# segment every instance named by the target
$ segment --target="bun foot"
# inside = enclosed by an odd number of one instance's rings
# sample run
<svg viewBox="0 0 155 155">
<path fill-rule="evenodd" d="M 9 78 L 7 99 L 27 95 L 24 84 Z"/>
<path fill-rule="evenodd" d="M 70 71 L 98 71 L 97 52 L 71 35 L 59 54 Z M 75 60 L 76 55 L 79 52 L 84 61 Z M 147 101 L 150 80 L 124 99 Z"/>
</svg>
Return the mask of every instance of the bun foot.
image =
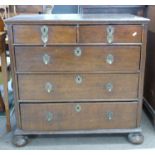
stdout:
<svg viewBox="0 0 155 155">
<path fill-rule="evenodd" d="M 135 144 L 142 144 L 144 140 L 144 137 L 142 133 L 131 133 L 128 135 L 128 139 L 130 143 Z"/>
<path fill-rule="evenodd" d="M 19 136 L 13 136 L 12 140 L 12 144 L 18 147 L 21 147 L 26 145 L 27 143 L 28 145 L 29 138 L 26 136 L 21 136 L 17 135 Z"/>
</svg>

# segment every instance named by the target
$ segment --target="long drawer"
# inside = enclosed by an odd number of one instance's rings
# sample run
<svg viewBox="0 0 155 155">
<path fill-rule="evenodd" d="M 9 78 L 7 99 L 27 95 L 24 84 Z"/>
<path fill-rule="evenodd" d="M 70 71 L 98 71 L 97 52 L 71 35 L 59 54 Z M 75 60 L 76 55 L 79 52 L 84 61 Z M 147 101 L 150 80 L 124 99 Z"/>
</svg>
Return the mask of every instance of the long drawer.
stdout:
<svg viewBox="0 0 155 155">
<path fill-rule="evenodd" d="M 16 25 L 13 27 L 14 37 L 14 43 L 17 44 L 43 44 L 42 38 L 43 40 L 44 38 L 47 44 L 56 43 L 77 43 L 75 42 L 84 43 L 135 43 L 140 43 L 142 40 L 142 27 L 139 25 L 79 25 L 79 27 L 75 26 L 67 25 L 62 26 L 56 25 Z"/>
<path fill-rule="evenodd" d="M 138 71 L 139 69 L 140 57 L 140 47 L 138 46 L 52 46 L 44 48 L 45 47 L 37 46 L 28 46 L 30 47 L 24 46 L 16 46 L 15 49 L 16 67 L 18 72 L 36 72 L 57 71 L 55 72 L 62 71 L 75 72 L 86 71 L 92 72 L 111 71 Z"/>
<path fill-rule="evenodd" d="M 20 107 L 21 111 L 21 115 L 22 129 L 24 130 L 31 131 L 35 130 L 36 131 L 50 131 L 73 130 L 78 130 L 109 129 L 133 128 L 136 128 L 137 110 L 137 103 L 131 103 L 127 102 L 119 103 L 115 102 L 115 103 L 68 103 L 46 104 L 47 103 L 39 104 L 21 104 Z"/>
<path fill-rule="evenodd" d="M 22 100 L 41 100 L 45 101 L 47 100 L 51 100 L 51 102 L 58 101 L 76 101 L 85 100 L 83 101 L 110 99 L 114 100 L 115 99 L 122 99 L 126 100 L 131 99 L 137 99 L 138 83 L 138 74 L 44 74 L 40 75 L 24 74 L 20 74 L 18 75 L 19 91 L 19 99 Z"/>
</svg>

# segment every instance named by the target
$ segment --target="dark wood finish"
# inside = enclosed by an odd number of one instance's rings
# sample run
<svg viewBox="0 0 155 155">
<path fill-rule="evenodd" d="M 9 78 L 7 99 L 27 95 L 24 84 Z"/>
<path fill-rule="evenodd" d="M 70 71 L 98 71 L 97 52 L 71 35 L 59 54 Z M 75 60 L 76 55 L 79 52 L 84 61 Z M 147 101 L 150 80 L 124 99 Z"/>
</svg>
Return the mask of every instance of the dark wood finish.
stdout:
<svg viewBox="0 0 155 155">
<path fill-rule="evenodd" d="M 143 16 L 145 15 L 145 11 L 147 7 L 148 6 L 140 5 L 79 5 L 79 13 L 85 14 L 89 14 L 100 13 L 105 14 L 109 13 L 118 14 L 118 13 L 121 14 L 127 13 L 134 14 L 139 16 Z"/>
<path fill-rule="evenodd" d="M 64 72 L 62 71 L 73 72 L 96 72 L 111 71 L 111 72 L 115 71 L 119 72 L 122 71 L 126 72 L 127 71 L 139 71 L 140 55 L 140 47 L 136 46 L 102 46 L 53 46 L 45 48 L 43 47 L 21 46 L 17 46 L 16 48 L 15 46 L 16 66 L 17 72 L 36 72 L 57 71 Z M 111 65 L 106 62 L 108 54 L 112 54 L 114 58 L 114 61 Z M 50 61 L 48 64 L 44 64 L 43 57 L 46 53 L 50 57 Z M 82 52 L 80 56 L 76 56 L 74 52 L 76 48 L 80 48 Z"/>
<path fill-rule="evenodd" d="M 39 14 L 45 12 L 44 6 L 42 5 L 9 5 L 8 8 L 8 17 L 10 17 L 21 14 Z"/>
<path fill-rule="evenodd" d="M 22 127 L 23 130 L 31 131 L 31 130 L 41 131 L 45 131 L 78 130 L 85 130 L 85 129 L 89 130 L 96 129 L 121 128 L 136 128 L 136 120 L 137 114 L 136 116 L 137 105 L 136 103 L 130 104 L 132 103 L 95 103 L 91 104 L 87 103 L 78 104 L 72 103 L 60 103 L 56 104 L 39 104 L 39 106 L 36 104 L 21 104 Z M 51 121 L 47 121 L 47 116 L 49 112 L 52 113 L 53 117 Z M 113 112 L 113 115 L 111 120 L 109 120 L 107 116 L 107 112 Z M 81 105 L 81 110 L 82 111 L 78 112 L 75 110 L 77 105 Z"/>
<path fill-rule="evenodd" d="M 145 59 L 146 27 L 149 20 L 144 18 L 131 15 L 92 15 L 47 15 L 19 16 L 6 20 L 9 30 L 11 56 L 12 60 L 12 68 L 15 94 L 17 125 L 16 135 L 42 134 L 83 133 L 124 133 L 141 132 L 140 126 L 143 86 L 144 69 Z M 44 120 L 44 113 L 47 109 L 51 111 L 54 109 L 55 114 L 61 116 L 62 120 L 58 119 L 54 120 L 53 124 L 49 125 Z M 40 29 L 44 25 L 49 27 L 47 47 L 43 47 Z M 112 112 L 110 110 L 114 111 L 114 118 L 118 120 L 110 125 L 105 121 L 104 116 L 100 117 L 101 113 Z M 114 30 L 114 40 L 111 44 L 107 42 L 107 34 L 106 30 L 108 26 L 113 26 Z M 51 62 L 45 65 L 42 59 L 44 53 L 51 57 Z M 109 54 L 113 54 L 114 60 L 112 64 L 107 64 L 105 58 Z M 75 56 L 74 49 L 80 47 L 82 52 L 80 56 Z M 112 84 L 112 90 L 106 87 L 108 83 Z M 46 119 L 52 120 L 51 112 Z M 94 118 L 93 123 L 85 123 L 91 121 L 90 117 Z M 82 108 L 79 110 L 74 108 L 78 105 Z M 47 91 L 47 82 L 51 90 Z M 79 111 L 74 115 L 73 110 Z M 77 83 L 76 79 L 77 76 L 80 76 Z M 76 114 L 81 114 L 78 119 Z M 115 111 L 119 113 L 119 115 L 115 115 Z M 54 38 L 51 33 L 55 34 Z M 81 78 L 82 82 L 78 83 Z M 71 113 L 73 117 L 69 117 Z M 111 115 L 108 119 L 111 120 Z M 34 37 L 32 38 L 32 33 Z"/>
<path fill-rule="evenodd" d="M 142 32 L 142 27 L 139 25 L 112 25 L 114 29 L 114 38 L 113 43 L 137 43 L 141 42 Z M 79 42 L 86 43 L 98 43 L 107 42 L 107 30 L 106 30 L 108 26 L 106 25 L 97 25 L 93 26 L 91 25 L 89 26 L 80 26 L 79 29 L 80 36 L 79 38 Z"/>
<path fill-rule="evenodd" d="M 139 87 L 139 92 L 138 90 L 139 94 L 138 95 L 140 99 L 139 102 L 142 104 L 139 104 L 138 112 L 139 116 L 138 114 L 137 125 L 140 126 L 141 124 L 141 120 L 142 110 L 143 98 L 144 82 L 145 68 L 146 52 L 147 36 L 147 25 L 145 24 L 143 28 L 142 40 L 143 42 L 141 52 L 141 58 L 140 67 L 142 71 L 139 77 L 139 84 L 140 82 Z"/>
<path fill-rule="evenodd" d="M 147 49 L 146 64 L 145 77 L 144 94 L 144 104 L 145 108 L 147 111 L 153 123 L 154 128 L 155 126 L 155 79 L 154 81 L 155 77 L 155 55 L 154 51 L 155 47 L 155 6 L 149 6 L 148 9 L 147 15 L 151 20 L 148 26 L 148 30 L 147 45 Z"/>
<path fill-rule="evenodd" d="M 4 48 L 3 45 L 4 45 L 3 42 L 4 39 L 2 37 L 4 36 L 3 33 L 0 32 L 0 55 L 2 54 Z M 3 99 L 1 93 L 0 94 L 0 112 L 4 112 L 5 108 L 4 110 L 4 104 Z M 0 20 L 0 31 L 2 30 L 3 26 L 3 24 L 1 22 L 1 17 Z M 1 65 L 3 64 L 0 64 L 0 71 L 2 71 L 1 67 L 3 67 Z"/>
<path fill-rule="evenodd" d="M 16 119 L 16 123 L 18 127 L 22 127 L 19 125 L 21 124 L 20 121 L 20 117 L 17 117 L 20 115 L 20 111 L 18 102 L 17 97 L 18 99 L 18 92 L 17 81 L 17 77 L 15 71 L 15 65 L 14 50 L 14 46 L 11 45 L 13 45 L 13 41 L 12 24 L 8 25 L 7 25 L 9 42 L 9 48 L 11 63 L 11 69 L 12 79 L 13 83 L 12 84 L 14 92 L 13 90 L 14 100 L 14 102 Z"/>
<path fill-rule="evenodd" d="M 43 74 L 45 75 L 18 75 L 19 91 L 19 99 L 22 100 L 44 100 L 42 101 L 50 100 L 54 102 L 55 101 L 76 101 L 85 100 L 112 99 L 116 100 L 123 99 L 136 99 L 138 98 L 137 94 L 138 84 L 138 75 L 132 74 L 124 74 L 126 75 L 118 74 L 84 74 L 79 74 L 82 78 L 82 82 L 81 84 L 77 84 L 75 80 L 75 79 L 78 74 L 55 74 L 49 75 Z M 53 85 L 53 89 L 54 90 L 49 93 L 46 91 L 45 87 L 47 82 L 51 83 Z M 111 92 L 109 92 L 106 88 L 106 84 L 109 83 L 113 84 L 113 88 Z"/>
<path fill-rule="evenodd" d="M 46 134 L 46 135 L 50 134 L 54 135 L 54 134 L 58 135 L 71 134 L 115 134 L 113 133 L 117 134 L 121 134 L 125 133 L 123 134 L 132 133 L 141 133 L 142 131 L 142 129 L 140 128 L 135 128 L 131 129 L 133 128 L 127 129 L 103 129 L 87 130 L 69 130 L 63 131 L 65 130 L 61 131 L 28 131 L 17 128 L 16 128 L 14 132 L 14 133 L 16 136 L 23 135 L 41 135 Z"/>
<path fill-rule="evenodd" d="M 154 60 L 155 56 L 154 48 L 155 48 L 154 42 L 155 38 L 155 33 L 151 32 L 149 32 L 148 35 L 149 36 L 148 39 L 149 44 L 148 45 L 148 49 L 146 49 L 150 52 L 148 52 L 146 62 L 147 60 L 146 64 L 147 70 L 146 68 L 145 85 L 145 91 L 144 96 L 145 94 L 144 98 L 145 97 L 152 107 L 154 110 L 155 108 L 155 96 L 154 98 L 155 88 L 154 90 L 155 86 L 155 72 L 154 68 L 155 62 Z"/>
<path fill-rule="evenodd" d="M 33 26 L 27 25 L 17 25 L 13 27 L 14 35 L 14 43 L 23 44 L 21 43 L 30 44 L 43 44 L 41 38 L 41 26 L 43 25 L 31 25 Z M 48 27 L 49 31 L 48 38 L 48 43 L 75 43 L 76 41 L 76 26 L 50 26 Z M 32 36 L 33 34 L 33 38 Z"/>
<path fill-rule="evenodd" d="M 109 43 L 60 43 L 62 44 L 58 43 L 50 43 L 45 47 L 52 46 L 61 46 L 59 45 L 64 46 L 80 46 L 89 45 L 96 46 L 100 46 L 104 45 L 109 46 Z M 118 45 L 124 46 L 122 45 L 127 46 L 129 46 L 127 45 L 132 46 L 140 46 L 144 43 L 113 43 L 110 45 L 115 45 L 120 46 Z M 14 43 L 13 45 L 16 46 L 20 46 L 18 45 L 23 46 L 31 46 L 32 44 L 18 44 Z M 33 44 L 35 46 L 43 46 L 43 44 Z"/>
<path fill-rule="evenodd" d="M 41 38 L 40 36 L 41 30 L 40 30 L 42 25 L 33 26 L 17 25 L 13 28 L 14 34 L 14 43 L 19 44 L 24 44 L 22 43 L 29 44 L 42 44 Z M 142 29 L 140 25 L 137 26 L 133 25 L 127 25 L 129 26 L 123 25 L 114 25 L 113 24 L 115 37 L 113 42 L 120 43 L 137 43 L 141 42 L 141 33 Z M 106 30 L 107 26 L 103 25 L 104 26 L 100 25 L 96 26 L 80 26 L 79 29 L 79 43 L 106 43 L 107 41 L 107 36 L 106 38 L 107 33 Z M 76 26 L 49 26 L 49 38 L 48 43 L 75 43 L 77 39 L 76 32 Z M 96 37 L 91 37 L 91 36 L 95 36 Z M 33 33 L 33 37 L 31 37 L 32 35 Z"/>
<path fill-rule="evenodd" d="M 0 16 L 0 32 L 3 32 L 4 30 L 4 23 L 2 18 Z"/>
<path fill-rule="evenodd" d="M 1 93 L 0 94 L 0 112 L 4 112 L 5 111 L 3 99 Z"/>
<path fill-rule="evenodd" d="M 6 56 L 5 45 L 5 41 L 6 33 L 4 32 L 0 32 L 0 51 L 1 61 L 2 75 L 4 90 L 4 102 L 6 117 L 6 125 L 7 131 L 10 131 L 11 130 L 10 117 L 10 113 L 8 99 L 8 72 L 7 67 Z"/>
<path fill-rule="evenodd" d="M 43 13 L 43 5 L 18 5 L 14 6 L 16 7 L 16 13 L 19 14 L 27 14 L 30 13 L 28 14 L 36 13 L 34 14 L 39 13 Z M 9 10 L 12 11 L 13 13 L 13 10 Z"/>
<path fill-rule="evenodd" d="M 6 33 L 4 32 L 0 32 L 0 43 L 1 41 L 0 46 L 0 54 L 2 54 L 5 47 L 5 42 L 4 42 L 6 35 Z"/>
</svg>

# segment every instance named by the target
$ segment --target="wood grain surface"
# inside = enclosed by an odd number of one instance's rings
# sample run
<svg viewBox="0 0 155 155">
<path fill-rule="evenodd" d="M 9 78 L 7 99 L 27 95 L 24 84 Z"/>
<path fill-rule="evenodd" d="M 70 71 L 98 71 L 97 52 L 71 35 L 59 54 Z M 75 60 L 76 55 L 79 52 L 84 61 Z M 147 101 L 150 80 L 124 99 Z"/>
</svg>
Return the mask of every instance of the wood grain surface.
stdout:
<svg viewBox="0 0 155 155">
<path fill-rule="evenodd" d="M 44 48 L 45 47 L 35 46 L 17 46 L 15 48 L 16 68 L 18 72 L 47 72 L 45 71 L 51 72 L 49 71 L 58 72 L 82 72 L 100 72 L 107 71 L 111 72 L 115 71 L 120 72 L 128 72 L 126 71 L 134 72 L 139 71 L 140 55 L 140 47 L 138 46 L 52 46 Z M 44 55 L 48 55 L 50 59 L 49 63 L 45 64 L 43 60 L 44 56 Z M 108 55 L 112 55 L 113 57 L 113 61 L 111 65 L 107 61 Z M 80 57 L 75 54 L 75 50 L 80 47 L 81 53 Z"/>
<path fill-rule="evenodd" d="M 78 74 L 51 74 L 37 75 L 37 76 L 32 74 L 28 75 L 18 75 L 19 92 L 19 96 L 20 100 L 40 100 L 44 101 L 48 100 L 55 101 L 70 101 L 75 100 L 73 101 L 89 100 L 87 101 L 102 99 L 118 99 L 116 100 L 123 99 L 136 99 L 138 98 L 137 94 L 138 84 L 138 74 L 80 74 L 76 73 Z M 52 85 L 53 89 L 50 93 L 47 92 L 45 88 L 47 83 L 49 83 Z M 113 86 L 112 91 L 110 92 L 106 89 L 106 85 L 110 82 Z M 75 79 L 79 74 L 83 81 L 79 84 L 76 83 Z"/>
<path fill-rule="evenodd" d="M 136 126 L 136 117 L 137 104 L 135 103 L 130 103 L 126 102 L 122 103 L 116 103 L 118 102 L 114 103 L 96 103 L 92 104 L 86 103 L 71 103 L 63 104 L 65 103 L 51 104 L 44 104 L 46 103 L 40 104 L 21 104 L 22 129 L 28 131 L 53 131 L 74 130 L 78 130 L 105 129 L 113 129 L 118 128 L 116 129 L 127 128 L 135 128 Z M 111 120 L 108 119 L 108 112 L 113 112 Z M 79 112 L 76 111 L 76 107 L 77 105 L 81 107 L 81 111 Z M 48 117 L 49 113 L 52 115 L 51 119 L 49 122 Z"/>
</svg>

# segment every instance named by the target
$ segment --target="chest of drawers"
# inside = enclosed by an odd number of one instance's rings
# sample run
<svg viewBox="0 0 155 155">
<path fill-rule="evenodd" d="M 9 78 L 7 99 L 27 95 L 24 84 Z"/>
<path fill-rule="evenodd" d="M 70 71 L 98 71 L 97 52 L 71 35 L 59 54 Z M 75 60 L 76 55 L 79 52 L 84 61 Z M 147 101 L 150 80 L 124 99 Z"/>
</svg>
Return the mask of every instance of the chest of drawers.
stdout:
<svg viewBox="0 0 155 155">
<path fill-rule="evenodd" d="M 15 144 L 20 145 L 25 144 L 27 139 L 19 143 L 21 135 L 44 134 L 74 134 L 83 133 L 87 134 L 100 133 L 127 133 L 129 140 L 133 143 L 142 143 L 143 139 L 140 126 L 141 118 L 143 85 L 145 58 L 145 52 L 147 28 L 148 19 L 131 15 L 112 15 L 108 14 L 102 15 L 86 15 L 22 15 L 6 20 L 10 40 L 9 44 L 12 63 L 12 70 L 14 85 L 15 106 L 17 123 L 17 128 L 15 131 Z"/>
</svg>

